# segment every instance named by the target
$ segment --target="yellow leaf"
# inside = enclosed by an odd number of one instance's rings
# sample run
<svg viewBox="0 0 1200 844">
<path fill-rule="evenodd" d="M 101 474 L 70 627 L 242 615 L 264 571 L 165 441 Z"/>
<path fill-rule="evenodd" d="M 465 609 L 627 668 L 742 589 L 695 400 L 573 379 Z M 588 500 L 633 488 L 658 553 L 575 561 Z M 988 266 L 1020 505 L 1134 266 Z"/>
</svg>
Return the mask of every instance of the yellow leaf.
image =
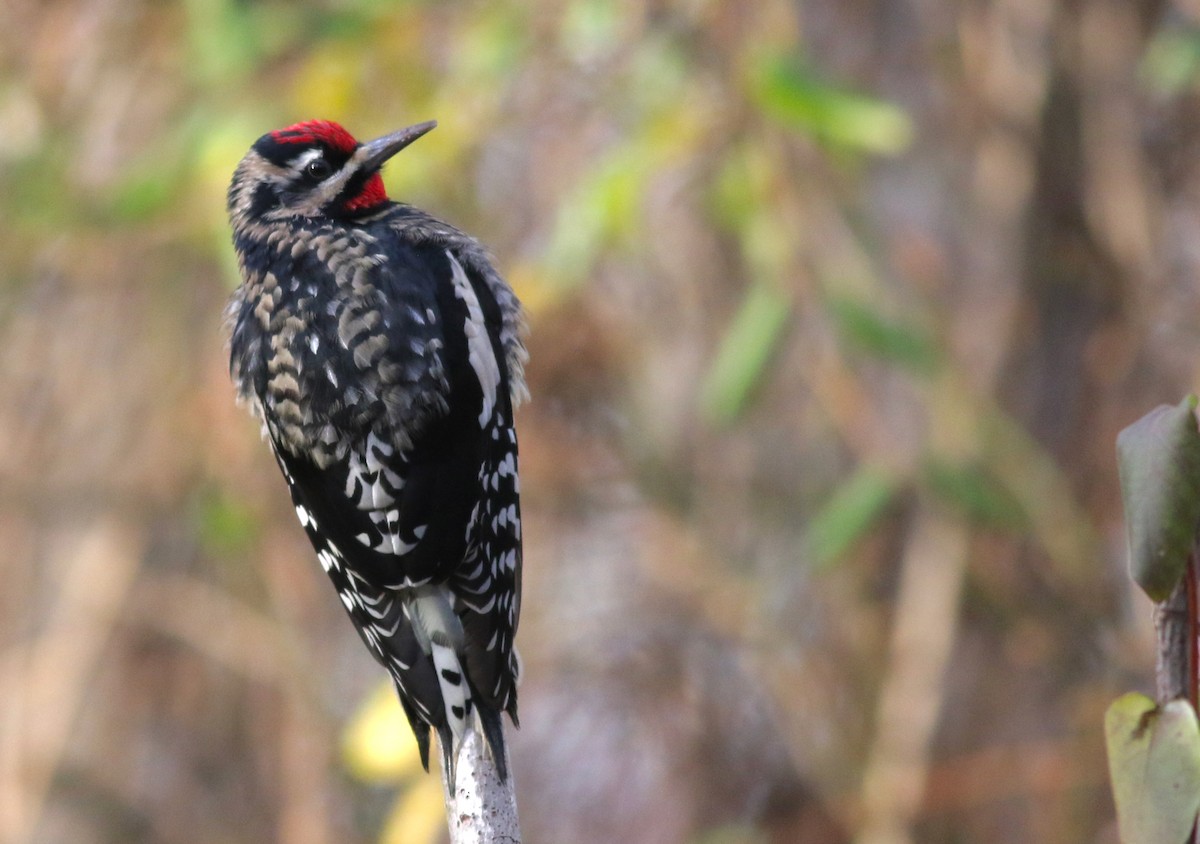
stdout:
<svg viewBox="0 0 1200 844">
<path fill-rule="evenodd" d="M 1200 730 L 1195 712 L 1186 700 L 1173 700 L 1160 707 L 1152 700 L 1138 693 L 1128 693 L 1115 701 L 1106 712 L 1104 724 L 1110 771 L 1121 841 L 1131 844 L 1173 844 L 1184 841 L 1195 824 L 1200 802 Z"/>
<path fill-rule="evenodd" d="M 222 121 L 216 121 L 205 133 L 198 135 L 198 146 L 192 164 L 190 199 L 196 218 L 206 218 L 206 228 L 213 241 L 213 254 L 219 256 L 225 280 L 231 290 L 241 281 L 234 251 L 229 248 L 229 232 L 225 209 L 225 197 L 234 168 L 260 134 L 270 127 L 257 127 L 245 119 L 235 117 Z"/>
<path fill-rule="evenodd" d="M 238 118 L 217 122 L 203 133 L 197 133 L 197 150 L 193 160 L 194 194 L 202 194 L 201 206 L 210 210 L 221 225 L 225 225 L 225 197 L 234 169 L 253 143 L 269 126 L 256 127 L 247 120 Z"/>
<path fill-rule="evenodd" d="M 366 700 L 344 731 L 342 748 L 345 765 L 354 776 L 364 781 L 393 781 L 424 773 L 421 766 L 417 744 L 390 683 L 382 684 Z"/>
<path fill-rule="evenodd" d="M 561 298 L 564 291 L 562 287 L 548 280 L 539 268 L 527 262 L 518 262 L 510 267 L 505 273 L 506 277 L 520 300 L 528 316 L 532 319 Z"/>
<path fill-rule="evenodd" d="M 398 798 L 385 824 L 380 837 L 380 844 L 418 844 L 440 841 L 446 828 L 445 807 L 440 782 L 434 774 L 417 782 Z"/>
<path fill-rule="evenodd" d="M 305 119 L 324 119 L 345 120 L 353 104 L 350 100 L 351 92 L 357 91 L 360 87 L 358 79 L 361 57 L 357 50 L 342 42 L 334 42 L 315 52 L 297 75 L 291 98 L 295 113 Z"/>
</svg>

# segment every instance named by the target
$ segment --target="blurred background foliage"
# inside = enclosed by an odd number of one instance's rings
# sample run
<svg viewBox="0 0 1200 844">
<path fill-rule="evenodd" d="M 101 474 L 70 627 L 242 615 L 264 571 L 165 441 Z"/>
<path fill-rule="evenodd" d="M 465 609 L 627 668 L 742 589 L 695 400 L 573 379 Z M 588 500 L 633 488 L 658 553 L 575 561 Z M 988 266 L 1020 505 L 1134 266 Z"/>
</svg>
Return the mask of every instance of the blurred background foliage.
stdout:
<svg viewBox="0 0 1200 844">
<path fill-rule="evenodd" d="M 0 618 L 0 837 L 13 842 L 422 842 L 444 834 L 436 778 L 421 775 L 390 698 L 321 575 L 254 424 L 233 404 L 220 322 L 235 279 L 223 195 L 236 161 L 262 132 L 308 117 L 338 119 L 362 138 L 435 117 L 440 127 L 387 167 L 390 194 L 443 215 L 487 242 L 529 309 L 532 401 L 520 414 L 526 546 L 521 730 L 511 740 L 527 841 L 1115 842 L 1102 750 L 1101 713 L 1120 690 L 1150 687 L 1149 607 L 1127 584 L 1113 448 L 1116 432 L 1154 405 L 1197 388 L 1200 6 L 1194 0 L 753 2 L 606 0 L 436 2 L 232 0 L 7 0 L 0 10 Z"/>
</svg>

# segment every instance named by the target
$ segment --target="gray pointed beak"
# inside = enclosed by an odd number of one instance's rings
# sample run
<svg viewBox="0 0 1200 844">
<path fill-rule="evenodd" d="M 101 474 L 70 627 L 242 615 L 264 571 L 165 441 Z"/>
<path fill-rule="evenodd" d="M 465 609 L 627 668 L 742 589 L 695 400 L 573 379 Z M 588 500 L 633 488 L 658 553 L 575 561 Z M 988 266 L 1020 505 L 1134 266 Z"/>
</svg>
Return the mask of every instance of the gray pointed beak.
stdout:
<svg viewBox="0 0 1200 844">
<path fill-rule="evenodd" d="M 391 157 L 436 127 L 437 121 L 426 121 L 362 144 L 354 156 L 360 160 L 362 170 L 377 170 Z"/>
</svg>

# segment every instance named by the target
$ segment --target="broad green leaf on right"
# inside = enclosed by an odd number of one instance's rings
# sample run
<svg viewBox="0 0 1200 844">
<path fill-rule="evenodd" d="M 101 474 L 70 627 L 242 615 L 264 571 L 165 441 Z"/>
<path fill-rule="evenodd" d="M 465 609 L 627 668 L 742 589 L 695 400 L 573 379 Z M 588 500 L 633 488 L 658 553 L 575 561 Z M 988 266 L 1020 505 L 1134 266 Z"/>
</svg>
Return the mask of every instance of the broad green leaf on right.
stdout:
<svg viewBox="0 0 1200 844">
<path fill-rule="evenodd" d="M 1168 598 L 1182 576 L 1200 519 L 1200 435 L 1195 414 L 1198 398 L 1189 394 L 1179 405 L 1158 407 L 1122 431 L 1117 438 L 1118 465 L 1125 516 L 1131 576 L 1153 601 L 1160 602 Z"/>
</svg>

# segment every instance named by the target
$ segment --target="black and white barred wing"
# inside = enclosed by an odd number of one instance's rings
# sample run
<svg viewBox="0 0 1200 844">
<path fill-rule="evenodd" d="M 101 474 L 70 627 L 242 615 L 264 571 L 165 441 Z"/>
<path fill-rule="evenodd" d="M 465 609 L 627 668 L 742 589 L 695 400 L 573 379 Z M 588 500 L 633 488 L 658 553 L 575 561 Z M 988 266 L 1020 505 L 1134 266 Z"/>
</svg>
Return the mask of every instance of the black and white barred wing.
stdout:
<svg viewBox="0 0 1200 844">
<path fill-rule="evenodd" d="M 373 437 L 359 449 L 349 449 L 346 459 L 320 467 L 305 457 L 293 455 L 273 440 L 275 454 L 288 484 L 298 518 L 316 552 L 320 565 L 330 578 L 345 609 L 370 652 L 390 673 L 422 750 L 422 758 L 427 766 L 429 725 L 449 735 L 442 689 L 427 647 L 410 617 L 411 607 L 407 597 L 418 584 L 430 582 L 430 572 L 412 552 L 421 544 L 421 532 L 399 518 L 406 478 L 402 459 L 383 463 L 367 457 L 379 451 Z"/>
<path fill-rule="evenodd" d="M 508 711 L 515 722 L 517 718 L 515 686 L 521 670 L 514 642 L 520 614 L 522 543 L 517 464 L 517 445 L 510 401 L 505 396 L 498 404 L 488 435 L 492 445 L 480 472 L 481 495 L 476 511 L 465 563 L 452 582 L 467 639 L 474 646 L 467 649 L 468 670 L 479 691 L 496 710 Z"/>
</svg>

